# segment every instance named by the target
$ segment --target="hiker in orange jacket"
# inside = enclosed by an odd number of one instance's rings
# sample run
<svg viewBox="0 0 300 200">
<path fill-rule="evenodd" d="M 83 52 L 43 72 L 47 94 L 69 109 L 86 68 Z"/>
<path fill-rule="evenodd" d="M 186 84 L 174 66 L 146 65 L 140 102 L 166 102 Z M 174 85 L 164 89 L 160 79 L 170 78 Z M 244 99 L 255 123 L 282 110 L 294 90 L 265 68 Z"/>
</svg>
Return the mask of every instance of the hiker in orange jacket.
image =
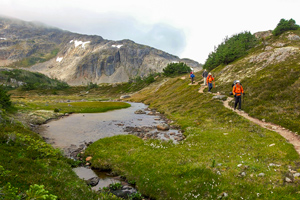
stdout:
<svg viewBox="0 0 300 200">
<path fill-rule="evenodd" d="M 242 85 L 241 85 L 239 80 L 237 80 L 234 85 L 233 88 L 232 92 L 235 98 L 235 102 L 234 109 L 235 110 L 237 106 L 238 103 L 239 105 L 238 109 L 241 110 L 241 97 L 242 93 L 244 96 L 244 91 Z"/>
<path fill-rule="evenodd" d="M 214 78 L 211 73 L 209 73 L 206 80 L 208 85 L 208 92 L 211 92 L 212 87 L 213 89 L 212 81 L 214 81 Z"/>
</svg>

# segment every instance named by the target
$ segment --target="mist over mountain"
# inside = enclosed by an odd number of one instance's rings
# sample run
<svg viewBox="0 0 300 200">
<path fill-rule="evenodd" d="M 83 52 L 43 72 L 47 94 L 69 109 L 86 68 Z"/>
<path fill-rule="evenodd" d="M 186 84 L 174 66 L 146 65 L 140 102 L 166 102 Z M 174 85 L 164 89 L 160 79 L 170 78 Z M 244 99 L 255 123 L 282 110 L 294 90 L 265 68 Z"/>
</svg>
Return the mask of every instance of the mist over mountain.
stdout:
<svg viewBox="0 0 300 200">
<path fill-rule="evenodd" d="M 196 69 L 201 69 L 201 65 L 197 62 L 190 59 L 181 59 L 176 56 L 149 46 L 138 44 L 130 40 L 113 41 L 104 39 L 100 36 L 94 35 L 86 35 L 74 33 L 53 27 L 37 22 L 26 22 L 21 20 L 0 16 L 0 66 L 5 67 L 21 68 L 42 73 L 52 78 L 64 81 L 71 85 L 85 85 L 90 82 L 97 83 L 109 83 L 126 82 L 139 76 L 141 77 L 146 76 L 152 73 L 161 72 L 169 63 L 176 62 L 183 62 Z"/>
</svg>

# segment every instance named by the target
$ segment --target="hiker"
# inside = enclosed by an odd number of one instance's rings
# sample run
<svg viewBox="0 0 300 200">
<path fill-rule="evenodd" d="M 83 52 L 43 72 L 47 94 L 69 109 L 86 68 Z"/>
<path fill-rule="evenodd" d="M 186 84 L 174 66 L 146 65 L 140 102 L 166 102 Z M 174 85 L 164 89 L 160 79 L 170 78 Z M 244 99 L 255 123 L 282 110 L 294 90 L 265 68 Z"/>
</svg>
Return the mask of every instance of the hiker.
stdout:
<svg viewBox="0 0 300 200">
<path fill-rule="evenodd" d="M 203 85 L 208 85 L 206 84 L 207 80 L 208 73 L 205 68 L 204 71 L 202 75 L 204 81 Z"/>
<path fill-rule="evenodd" d="M 208 85 L 208 92 L 211 92 L 212 87 L 213 89 L 212 81 L 214 81 L 214 78 L 210 72 L 207 77 L 206 81 Z"/>
<path fill-rule="evenodd" d="M 232 94 L 234 95 L 235 99 L 234 110 L 236 109 L 237 105 L 238 103 L 239 105 L 238 110 L 241 110 L 241 97 L 242 93 L 244 96 L 244 91 L 242 86 L 239 80 L 236 80 L 233 87 Z"/>
<path fill-rule="evenodd" d="M 190 77 L 193 85 L 194 78 L 195 76 L 193 72 L 191 72 Z"/>
</svg>

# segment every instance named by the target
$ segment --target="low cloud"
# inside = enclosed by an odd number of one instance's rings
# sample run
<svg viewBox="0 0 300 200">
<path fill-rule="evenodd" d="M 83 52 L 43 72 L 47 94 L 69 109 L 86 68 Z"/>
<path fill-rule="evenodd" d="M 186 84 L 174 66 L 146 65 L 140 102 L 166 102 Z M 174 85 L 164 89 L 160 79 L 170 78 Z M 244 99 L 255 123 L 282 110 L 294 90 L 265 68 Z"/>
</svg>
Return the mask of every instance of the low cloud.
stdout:
<svg viewBox="0 0 300 200">
<path fill-rule="evenodd" d="M 145 24 L 140 22 L 136 19 L 132 17 L 127 15 L 113 14 L 98 14 L 93 17 L 90 15 L 83 18 L 77 19 L 77 23 L 69 20 L 61 22 L 63 24 L 59 24 L 60 28 L 65 27 L 64 29 L 80 33 L 89 34 L 99 35 L 106 39 L 113 40 L 118 40 L 129 39 L 134 41 L 134 42 L 150 46 L 167 52 L 178 56 L 183 52 L 186 46 L 186 37 L 183 30 L 178 29 L 169 25 L 161 23 L 153 24 Z"/>
<path fill-rule="evenodd" d="M 179 56 L 185 50 L 186 44 L 186 36 L 182 30 L 165 23 L 155 23 L 151 22 L 147 23 L 143 23 L 141 19 L 136 18 L 128 14 L 117 12 L 112 12 L 100 13 L 82 8 L 79 9 L 71 6 L 67 7 L 56 7 L 53 5 L 48 8 L 42 7 L 31 8 L 29 5 L 23 5 L 24 9 L 16 4 L 12 11 L 11 5 L 6 8 L 8 9 L 0 8 L 5 15 L 18 18 L 27 21 L 38 21 L 51 26 L 57 27 L 61 29 L 82 34 L 95 35 L 101 36 L 105 39 L 112 40 L 117 40 L 130 39 L 137 43 L 147 45 L 162 50 L 171 54 Z"/>
</svg>

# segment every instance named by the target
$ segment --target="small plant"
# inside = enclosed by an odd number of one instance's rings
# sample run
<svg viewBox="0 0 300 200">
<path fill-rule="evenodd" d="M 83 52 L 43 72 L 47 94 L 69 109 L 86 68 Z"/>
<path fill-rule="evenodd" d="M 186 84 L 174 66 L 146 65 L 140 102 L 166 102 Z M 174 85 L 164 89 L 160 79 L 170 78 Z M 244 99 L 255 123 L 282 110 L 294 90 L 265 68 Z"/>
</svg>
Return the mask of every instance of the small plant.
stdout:
<svg viewBox="0 0 300 200">
<path fill-rule="evenodd" d="M 54 112 L 58 113 L 56 112 L 59 112 L 59 110 L 60 109 L 56 108 L 55 107 Z"/>
<path fill-rule="evenodd" d="M 56 200 L 57 198 L 57 196 L 51 194 L 47 194 L 50 193 L 44 189 L 44 185 L 40 185 L 34 184 L 35 185 L 31 185 L 29 190 L 26 191 L 26 196 L 27 194 L 26 200 L 30 200 L 33 199 L 38 200 L 42 199 L 49 200 Z"/>
<path fill-rule="evenodd" d="M 94 83 L 90 82 L 87 87 L 88 90 L 95 88 L 99 88 L 98 87 L 97 83 Z"/>
<path fill-rule="evenodd" d="M 214 168 L 215 166 L 215 160 L 213 160 L 212 163 L 211 167 Z"/>
<path fill-rule="evenodd" d="M 132 180 L 127 182 L 130 184 L 133 185 L 137 184 L 136 183 L 136 181 Z"/>
<path fill-rule="evenodd" d="M 139 200 L 143 199 L 142 194 L 138 192 L 132 194 L 128 197 L 129 199 L 130 200 Z"/>
<path fill-rule="evenodd" d="M 113 183 L 109 185 L 109 188 L 112 190 L 117 190 L 122 188 L 122 184 L 119 182 L 115 182 L 117 183 Z"/>
<path fill-rule="evenodd" d="M 8 182 L 4 187 L 0 187 L 0 199 L 9 199 L 20 200 L 21 198 L 21 197 L 18 193 L 18 188 L 13 187 L 11 184 L 11 183 Z"/>
</svg>

